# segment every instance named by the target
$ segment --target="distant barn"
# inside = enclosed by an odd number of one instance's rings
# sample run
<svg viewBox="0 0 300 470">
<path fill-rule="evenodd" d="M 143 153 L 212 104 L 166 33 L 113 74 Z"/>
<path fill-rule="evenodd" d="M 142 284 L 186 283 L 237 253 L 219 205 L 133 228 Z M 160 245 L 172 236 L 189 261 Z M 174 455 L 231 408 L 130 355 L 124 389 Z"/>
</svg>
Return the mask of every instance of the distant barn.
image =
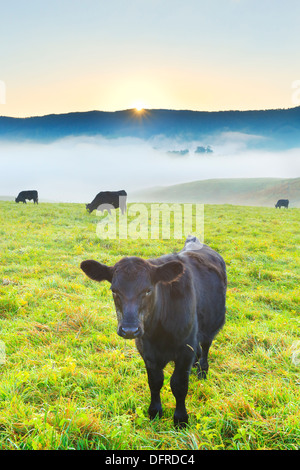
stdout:
<svg viewBox="0 0 300 470">
<path fill-rule="evenodd" d="M 115 209 L 120 208 L 123 215 L 126 211 L 127 199 L 127 194 L 125 190 L 121 190 L 119 191 L 102 191 L 95 196 L 94 200 L 90 204 L 86 204 L 86 208 L 90 213 L 97 209 L 102 210 L 107 209 L 109 213 L 112 205 Z"/>
<path fill-rule="evenodd" d="M 38 204 L 38 192 L 35 190 L 27 190 L 25 191 L 21 191 L 15 199 L 16 204 L 17 203 L 22 202 L 26 204 L 26 200 L 33 200 L 34 203 Z"/>
</svg>

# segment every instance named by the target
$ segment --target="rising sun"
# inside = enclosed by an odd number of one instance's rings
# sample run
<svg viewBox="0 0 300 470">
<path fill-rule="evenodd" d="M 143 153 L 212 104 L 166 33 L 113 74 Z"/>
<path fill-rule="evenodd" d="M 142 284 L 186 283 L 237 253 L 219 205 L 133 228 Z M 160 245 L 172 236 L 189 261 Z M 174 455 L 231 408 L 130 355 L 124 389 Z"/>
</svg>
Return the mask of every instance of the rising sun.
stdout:
<svg viewBox="0 0 300 470">
<path fill-rule="evenodd" d="M 144 104 L 141 102 L 137 102 L 135 105 L 135 110 L 138 112 L 142 112 L 144 109 Z"/>
</svg>

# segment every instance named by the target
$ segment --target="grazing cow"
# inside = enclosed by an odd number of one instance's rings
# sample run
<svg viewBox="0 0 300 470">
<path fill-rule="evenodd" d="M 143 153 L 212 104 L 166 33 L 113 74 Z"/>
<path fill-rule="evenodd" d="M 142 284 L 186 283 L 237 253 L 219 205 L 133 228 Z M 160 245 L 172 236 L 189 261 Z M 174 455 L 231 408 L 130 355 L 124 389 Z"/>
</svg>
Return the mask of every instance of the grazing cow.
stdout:
<svg viewBox="0 0 300 470">
<path fill-rule="evenodd" d="M 166 255 L 156 259 L 145 260 L 138 257 L 126 257 L 110 267 L 93 260 L 86 260 L 81 263 L 81 269 L 92 279 L 99 282 L 105 280 L 110 281 L 118 320 L 117 334 L 126 339 L 135 339 L 137 348 L 145 363 L 151 395 L 149 411 L 150 419 L 162 416 L 160 393 L 163 383 L 163 370 L 167 363 L 174 360 L 175 366 L 171 381 L 171 388 L 176 400 L 176 406 L 173 424 L 183 426 L 189 422 L 185 404 L 191 367 L 196 365 L 199 378 L 205 378 L 209 367 L 207 357 L 213 339 L 225 322 L 225 302 L 227 282 L 225 262 L 221 256 L 208 246 L 202 245 L 196 237 L 188 237 L 183 248 L 179 253 Z"/>
<path fill-rule="evenodd" d="M 127 194 L 125 190 L 118 191 L 102 191 L 95 196 L 94 200 L 90 204 L 86 204 L 86 208 L 90 213 L 96 209 L 104 211 L 106 209 L 110 213 L 111 206 L 117 209 L 119 206 L 123 215 L 126 211 L 126 206 Z"/>
<path fill-rule="evenodd" d="M 29 200 L 33 200 L 34 202 L 34 203 L 38 204 L 38 192 L 35 190 L 27 190 L 25 191 L 21 191 L 18 195 L 16 199 L 15 197 L 15 202 L 17 203 L 22 202 L 26 204 L 26 199 Z"/>
<path fill-rule="evenodd" d="M 287 199 L 282 199 L 278 200 L 275 206 L 275 208 L 279 208 L 283 207 L 288 208 L 289 204 L 289 200 Z"/>
</svg>

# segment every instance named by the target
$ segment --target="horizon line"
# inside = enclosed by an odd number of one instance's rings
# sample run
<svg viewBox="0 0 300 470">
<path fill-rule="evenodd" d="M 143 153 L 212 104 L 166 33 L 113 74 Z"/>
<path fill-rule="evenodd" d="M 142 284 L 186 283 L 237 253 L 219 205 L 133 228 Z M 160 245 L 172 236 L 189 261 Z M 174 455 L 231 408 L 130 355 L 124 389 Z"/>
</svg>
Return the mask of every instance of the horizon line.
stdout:
<svg viewBox="0 0 300 470">
<path fill-rule="evenodd" d="M 57 116 L 67 115 L 74 114 L 80 114 L 95 113 L 95 112 L 111 114 L 117 113 L 134 112 L 142 118 L 143 112 L 160 111 L 182 112 L 199 113 L 205 113 L 209 114 L 218 113 L 231 113 L 238 112 L 242 113 L 253 112 L 281 111 L 286 111 L 295 109 L 300 108 L 299 104 L 298 106 L 278 108 L 252 109 L 239 109 L 217 110 L 213 111 L 205 110 L 179 109 L 167 108 L 144 108 L 139 112 L 135 107 L 131 108 L 116 110 L 112 111 L 96 109 L 92 109 L 84 111 L 70 111 L 58 113 L 38 114 L 34 115 L 22 116 L 18 116 L 0 115 L 0 118 L 23 119 L 28 119 L 40 117 Z"/>
</svg>

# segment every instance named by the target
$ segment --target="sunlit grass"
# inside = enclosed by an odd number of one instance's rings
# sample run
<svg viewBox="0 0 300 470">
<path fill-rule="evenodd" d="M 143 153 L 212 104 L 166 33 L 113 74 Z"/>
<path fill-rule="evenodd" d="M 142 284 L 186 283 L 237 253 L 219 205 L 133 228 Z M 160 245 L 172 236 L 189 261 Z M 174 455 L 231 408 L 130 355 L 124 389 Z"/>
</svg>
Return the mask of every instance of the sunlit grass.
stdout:
<svg viewBox="0 0 300 470">
<path fill-rule="evenodd" d="M 187 404 L 190 420 L 186 430 L 173 429 L 174 400 L 169 383 L 173 365 L 167 365 L 162 396 L 164 415 L 160 421 L 149 422 L 147 414 L 149 395 L 145 367 L 132 341 L 125 341 L 116 335 L 116 320 L 108 283 L 99 285 L 86 278 L 78 267 L 83 259 L 94 258 L 111 265 L 126 254 L 153 257 L 182 248 L 183 240 L 100 240 L 96 234 L 97 216 L 88 214 L 81 204 L 60 204 L 18 205 L 11 202 L 0 202 L 0 339 L 5 345 L 5 362 L 0 365 L 0 448 L 5 449 L 298 449 L 300 436 L 300 354 L 300 319 L 299 300 L 300 260 L 299 209 L 277 211 L 272 208 L 205 206 L 205 242 L 221 253 L 226 261 L 228 275 L 227 322 L 214 342 L 210 352 L 210 370 L 206 381 L 198 381 L 194 371 L 191 376 Z"/>
</svg>

